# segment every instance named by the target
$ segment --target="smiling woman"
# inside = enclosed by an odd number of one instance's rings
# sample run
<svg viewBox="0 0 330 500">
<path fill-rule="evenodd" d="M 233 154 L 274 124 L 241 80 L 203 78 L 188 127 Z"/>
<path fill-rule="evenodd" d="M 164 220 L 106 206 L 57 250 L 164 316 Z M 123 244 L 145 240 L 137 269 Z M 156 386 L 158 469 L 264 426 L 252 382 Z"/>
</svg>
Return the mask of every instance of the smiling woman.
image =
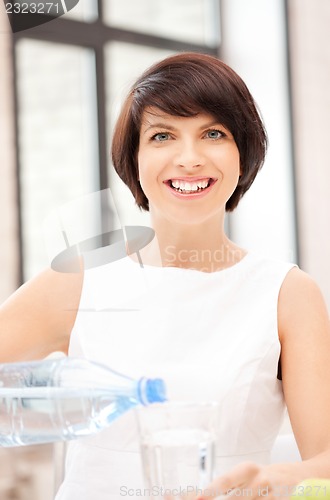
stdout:
<svg viewBox="0 0 330 500">
<path fill-rule="evenodd" d="M 158 224 L 159 217 L 164 217 L 172 223 L 186 222 L 188 210 L 190 223 L 203 223 L 201 230 L 205 230 L 205 221 L 212 216 L 219 215 L 219 222 L 223 223 L 226 202 L 236 189 L 240 174 L 240 155 L 234 139 L 232 133 L 227 129 L 211 115 L 202 112 L 190 117 L 173 116 L 153 108 L 148 108 L 143 112 L 138 154 L 138 167 L 139 183 L 148 201 L 151 218 L 154 227 Z"/>
<path fill-rule="evenodd" d="M 131 190 L 139 207 L 148 210 L 148 200 L 138 182 L 137 152 L 139 147 L 140 127 L 145 127 L 144 121 L 148 111 L 148 121 L 154 116 L 153 128 L 163 124 L 165 114 L 167 117 L 166 126 L 175 126 L 169 122 L 169 117 L 193 117 L 202 113 L 207 115 L 212 124 L 218 124 L 223 132 L 227 129 L 234 139 L 240 154 L 241 177 L 233 196 L 227 201 L 226 210 L 231 212 L 237 205 L 239 200 L 249 188 L 264 161 L 267 142 L 265 131 L 252 96 L 243 81 L 234 71 L 221 61 L 213 57 L 202 54 L 190 53 L 170 57 L 154 65 L 141 76 L 133 87 L 124 104 L 115 129 L 112 146 L 112 157 L 114 166 L 118 174 Z M 170 138 L 160 130 L 161 134 L 156 136 L 159 142 L 160 136 Z M 204 115 L 204 123 L 199 123 L 200 127 L 206 123 Z M 158 114 L 154 115 L 156 109 Z"/>
<path fill-rule="evenodd" d="M 89 318 L 102 341 L 96 347 L 82 325 L 88 318 L 79 313 L 73 332 L 74 340 L 69 353 L 83 352 L 115 364 L 122 371 L 132 370 L 136 373 L 146 366 L 166 379 L 170 398 L 184 400 L 217 399 L 221 405 L 216 466 L 218 477 L 211 487 L 215 492 L 244 486 L 255 499 L 261 486 L 271 492 L 274 484 L 289 488 L 310 475 L 329 473 L 330 437 L 326 416 L 330 410 L 328 390 L 330 371 L 326 353 L 330 352 L 329 324 L 322 296 L 312 280 L 292 264 L 264 258 L 239 247 L 227 237 L 224 228 L 224 211 L 232 211 L 252 184 L 264 161 L 267 143 L 266 134 L 255 103 L 245 84 L 233 70 L 214 57 L 193 53 L 182 53 L 165 59 L 147 69 L 132 87 L 124 104 L 115 129 L 112 146 L 113 164 L 118 174 L 131 191 L 139 208 L 149 211 L 156 238 L 140 252 L 144 267 L 135 266 L 131 256 L 119 265 L 104 269 L 101 276 L 91 272 L 84 284 L 81 308 L 86 308 L 91 302 L 101 307 L 113 300 L 137 306 L 139 313 L 136 318 L 121 317 L 120 334 L 110 336 L 101 319 Z M 102 440 L 104 459 L 118 473 L 108 491 L 114 495 L 129 478 L 132 488 L 138 484 L 135 432 L 123 443 L 129 424 L 122 421 L 108 434 L 108 445 Z M 292 425 L 304 462 L 292 464 L 269 465 L 271 448 L 282 421 L 285 404 L 288 408 Z M 63 486 L 61 500 L 70 498 L 70 484 L 76 484 L 81 475 L 77 456 L 88 459 L 92 465 L 100 462 L 98 455 L 99 442 L 95 440 L 90 446 L 77 445 L 70 450 L 67 483 Z M 102 472 L 100 467 L 98 484 L 100 495 L 107 491 Z M 116 283 L 115 291 L 110 290 L 107 283 Z M 119 331 L 113 318 L 113 332 Z"/>
<path fill-rule="evenodd" d="M 266 133 L 250 92 L 237 74 L 218 59 L 203 54 L 182 53 L 155 64 L 138 79 L 127 97 L 114 134 L 112 155 L 115 169 L 132 192 L 139 207 L 150 212 L 154 239 L 146 243 L 135 261 L 133 248 L 118 259 L 89 267 L 82 257 L 82 272 L 75 275 L 47 271 L 23 287 L 3 306 L 0 316 L 1 357 L 5 359 L 33 354 L 41 357 L 54 348 L 64 349 L 69 355 L 95 360 L 132 377 L 145 373 L 165 379 L 170 399 L 184 401 L 218 401 L 220 408 L 215 466 L 216 480 L 210 487 L 213 492 L 243 488 L 255 500 L 261 488 L 275 497 L 278 489 L 286 491 L 305 478 L 330 475 L 330 434 L 328 422 L 330 407 L 329 320 L 321 293 L 313 281 L 293 264 L 263 257 L 239 246 L 225 234 L 224 211 L 232 211 L 254 180 L 264 161 L 266 146 Z M 133 415 L 128 414 L 99 435 L 71 443 L 68 451 L 66 476 L 56 498 L 62 500 L 117 499 L 121 491 L 143 491 L 137 427 Z M 271 449 L 281 425 L 286 406 L 302 457 L 302 462 L 270 465 Z M 171 487 L 163 477 L 163 488 Z"/>
</svg>

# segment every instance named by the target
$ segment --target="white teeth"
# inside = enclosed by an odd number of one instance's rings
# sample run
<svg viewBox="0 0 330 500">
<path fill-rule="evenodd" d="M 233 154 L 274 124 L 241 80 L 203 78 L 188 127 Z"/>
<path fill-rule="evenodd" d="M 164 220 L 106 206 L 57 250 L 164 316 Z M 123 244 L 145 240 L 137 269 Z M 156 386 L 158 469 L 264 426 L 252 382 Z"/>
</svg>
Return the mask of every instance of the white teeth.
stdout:
<svg viewBox="0 0 330 500">
<path fill-rule="evenodd" d="M 202 181 L 198 183 L 198 187 L 202 188 L 206 188 L 208 186 L 208 182 L 210 182 L 205 180 L 203 181 Z"/>
<path fill-rule="evenodd" d="M 187 192 L 190 191 L 195 191 L 203 189 L 207 187 L 209 183 L 209 180 L 203 180 L 195 182 L 190 183 L 188 182 L 177 180 L 172 180 L 171 183 L 173 188 L 178 189 L 178 190 Z"/>
<path fill-rule="evenodd" d="M 179 188 L 180 186 L 180 182 L 177 180 L 173 180 L 175 181 L 171 181 L 173 187 L 175 188 Z"/>
</svg>

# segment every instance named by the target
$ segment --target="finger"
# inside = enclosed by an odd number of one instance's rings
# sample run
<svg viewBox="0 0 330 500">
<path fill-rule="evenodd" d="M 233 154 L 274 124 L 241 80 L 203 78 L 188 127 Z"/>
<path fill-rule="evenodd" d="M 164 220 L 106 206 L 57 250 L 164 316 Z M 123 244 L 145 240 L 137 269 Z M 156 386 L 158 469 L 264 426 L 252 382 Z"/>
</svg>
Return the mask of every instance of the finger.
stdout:
<svg viewBox="0 0 330 500">
<path fill-rule="evenodd" d="M 223 495 L 240 496 L 238 490 L 244 486 L 250 484 L 260 471 L 260 466 L 253 463 L 247 462 L 235 466 L 231 471 L 224 475 L 217 478 L 204 490 L 203 495 L 197 497 L 197 500 L 206 500 L 210 498 L 215 498 Z"/>
<path fill-rule="evenodd" d="M 258 498 L 260 500 L 270 500 L 274 499 L 273 489 L 269 481 L 269 477 L 262 471 L 256 475 L 249 485 L 246 490 L 248 496 L 254 498 L 254 499 Z M 279 500 L 281 499 L 276 499 Z"/>
</svg>

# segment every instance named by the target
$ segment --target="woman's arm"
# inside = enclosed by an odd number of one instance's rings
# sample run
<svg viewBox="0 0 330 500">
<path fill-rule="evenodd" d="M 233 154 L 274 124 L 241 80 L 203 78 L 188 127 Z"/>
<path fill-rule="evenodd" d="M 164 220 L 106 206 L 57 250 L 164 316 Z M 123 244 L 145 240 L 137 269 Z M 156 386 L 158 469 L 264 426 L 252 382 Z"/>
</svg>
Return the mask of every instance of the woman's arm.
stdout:
<svg viewBox="0 0 330 500">
<path fill-rule="evenodd" d="M 250 498 L 255 499 L 260 498 L 260 491 L 267 491 L 268 500 L 285 498 L 293 487 L 303 480 L 310 478 L 330 478 L 330 327 L 328 313 L 321 293 L 318 287 L 307 274 L 294 267 L 288 274 L 280 291 L 278 305 L 278 325 L 281 344 L 281 363 L 284 394 L 292 426 L 302 458 L 302 462 L 275 464 L 261 466 L 251 463 L 242 463 L 223 476 L 216 479 L 207 490 L 216 497 L 222 492 L 237 488 L 243 490 L 247 488 L 252 492 Z M 200 495 L 199 499 L 209 498 Z"/>
<path fill-rule="evenodd" d="M 74 324 L 79 303 L 83 279 L 83 272 L 77 273 L 62 273 L 56 272 L 51 269 L 47 269 L 39 275 L 19 288 L 0 308 L 0 363 L 43 358 L 52 352 L 57 351 L 67 352 L 71 330 Z"/>
<path fill-rule="evenodd" d="M 293 269 L 289 274 L 282 287 L 279 299 L 279 331 L 282 348 L 281 362 L 284 394 L 292 426 L 302 458 L 309 470 L 320 477 L 330 477 L 330 427 L 329 423 L 330 407 L 330 325 L 328 313 L 321 293 L 318 287 L 307 274 L 298 269 Z M 323 460 L 321 454 L 325 452 L 328 458 Z"/>
</svg>

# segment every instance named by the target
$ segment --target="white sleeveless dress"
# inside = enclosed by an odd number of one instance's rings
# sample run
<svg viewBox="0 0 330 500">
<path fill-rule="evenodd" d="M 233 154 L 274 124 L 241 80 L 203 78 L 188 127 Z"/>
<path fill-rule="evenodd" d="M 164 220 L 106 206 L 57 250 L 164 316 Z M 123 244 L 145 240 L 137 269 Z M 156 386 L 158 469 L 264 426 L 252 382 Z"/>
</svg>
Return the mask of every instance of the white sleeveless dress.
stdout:
<svg viewBox="0 0 330 500">
<path fill-rule="evenodd" d="M 133 378 L 147 377 L 161 377 L 166 381 L 169 400 L 207 401 L 216 399 L 220 404 L 219 436 L 217 446 L 216 474 L 220 475 L 242 461 L 269 463 L 271 449 L 282 422 L 285 408 L 281 382 L 277 377 L 280 352 L 277 324 L 277 304 L 279 291 L 286 274 L 295 265 L 263 258 L 249 252 L 240 262 L 225 270 L 209 273 L 179 268 L 142 267 L 127 257 L 115 262 L 86 271 L 80 306 L 70 343 L 69 355 L 97 361 Z M 67 458 L 66 476 L 55 500 L 106 500 L 123 498 L 129 492 L 137 492 L 128 498 L 139 498 L 144 487 L 142 476 L 134 412 L 128 412 L 99 434 L 70 443 Z"/>
</svg>

